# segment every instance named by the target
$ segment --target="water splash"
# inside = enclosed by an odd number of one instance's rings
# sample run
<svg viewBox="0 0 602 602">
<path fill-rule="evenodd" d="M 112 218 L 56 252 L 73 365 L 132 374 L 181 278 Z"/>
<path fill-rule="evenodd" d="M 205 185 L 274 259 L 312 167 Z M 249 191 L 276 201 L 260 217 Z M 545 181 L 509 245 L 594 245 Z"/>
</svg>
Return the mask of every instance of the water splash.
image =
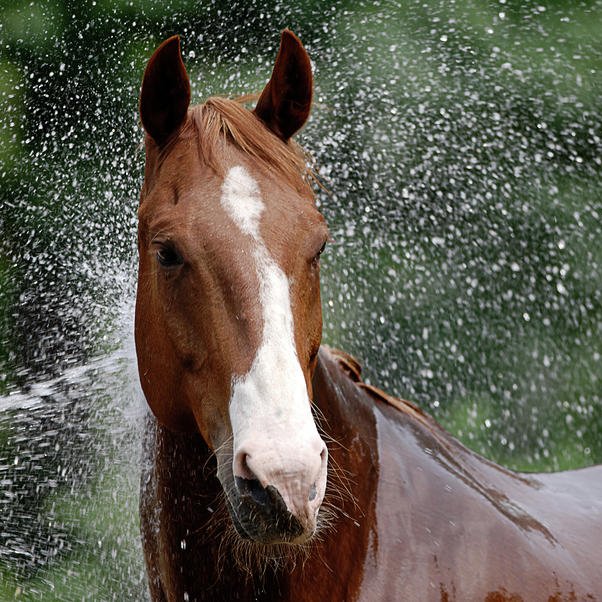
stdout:
<svg viewBox="0 0 602 602">
<path fill-rule="evenodd" d="M 139 400 L 132 390 L 131 308 L 134 293 L 136 204 L 144 164 L 136 108 L 140 76 L 153 48 L 169 34 L 181 33 L 195 102 L 216 93 L 233 95 L 260 90 L 269 75 L 281 28 L 289 26 L 300 35 L 314 60 L 316 90 L 313 116 L 300 141 L 312 152 L 329 192 L 318 197 L 335 239 L 322 259 L 326 341 L 357 354 L 370 380 L 399 395 L 419 401 L 472 446 L 507 464 L 525 467 L 566 467 L 602 461 L 601 359 L 602 355 L 602 237 L 600 233 L 602 50 L 598 28 L 602 2 L 558 3 L 399 1 L 304 3 L 292 7 L 280 2 L 141 2 L 95 2 L 88 6 L 68 1 L 15 3 L 3 11 L 0 33 L 0 141 L 0 507 L 6 520 L 0 529 L 0 599 L 146 599 L 136 518 Z"/>
</svg>

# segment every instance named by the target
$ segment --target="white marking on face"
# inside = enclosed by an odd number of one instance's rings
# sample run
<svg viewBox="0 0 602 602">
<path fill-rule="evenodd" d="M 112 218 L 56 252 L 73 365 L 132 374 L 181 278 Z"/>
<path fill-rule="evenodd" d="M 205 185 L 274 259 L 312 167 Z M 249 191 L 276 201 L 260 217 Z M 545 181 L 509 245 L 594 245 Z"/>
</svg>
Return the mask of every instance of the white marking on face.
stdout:
<svg viewBox="0 0 602 602">
<path fill-rule="evenodd" d="M 264 207 L 257 184 L 242 166 L 236 166 L 230 169 L 224 182 L 222 190 L 221 203 L 231 218 L 243 233 L 251 235 L 254 239 L 259 241 L 259 223 Z"/>
<path fill-rule="evenodd" d="M 320 449 L 315 442 L 322 443 L 313 420 L 304 377 L 296 351 L 288 278 L 269 253 L 260 236 L 259 225 L 264 206 L 257 183 L 241 165 L 230 169 L 223 184 L 221 204 L 241 231 L 253 237 L 255 242 L 253 256 L 259 283 L 263 328 L 261 342 L 249 371 L 246 375 L 233 379 L 230 406 L 234 451 L 245 446 L 260 450 L 263 464 L 273 462 L 287 472 L 294 472 L 299 464 L 308 460 L 305 455 L 315 454 L 318 465 Z M 297 483 L 298 487 L 310 486 L 314 483 Z M 310 479 L 318 476 L 312 468 Z"/>
</svg>

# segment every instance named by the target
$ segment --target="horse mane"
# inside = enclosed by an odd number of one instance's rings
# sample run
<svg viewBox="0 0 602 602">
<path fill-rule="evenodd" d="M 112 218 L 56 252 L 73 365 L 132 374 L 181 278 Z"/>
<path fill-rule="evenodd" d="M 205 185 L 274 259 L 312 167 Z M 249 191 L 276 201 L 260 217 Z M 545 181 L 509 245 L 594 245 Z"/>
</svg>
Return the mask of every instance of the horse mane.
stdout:
<svg viewBox="0 0 602 602">
<path fill-rule="evenodd" d="M 185 129 L 191 130 L 198 140 L 202 160 L 219 174 L 224 174 L 227 158 L 226 145 L 231 142 L 246 154 L 257 160 L 260 166 L 267 175 L 276 175 L 281 177 L 301 194 L 314 198 L 312 183 L 319 183 L 313 170 L 308 166 L 309 156 L 294 140 L 284 142 L 267 128 L 263 122 L 251 111 L 243 105 L 250 97 L 245 97 L 235 100 L 219 97 L 210 97 L 202 104 L 189 108 L 189 118 Z"/>
<path fill-rule="evenodd" d="M 343 371 L 357 386 L 368 394 L 371 399 L 389 405 L 409 417 L 415 422 L 425 427 L 441 447 L 456 456 L 462 452 L 466 457 L 475 458 L 476 454 L 444 429 L 439 423 L 417 405 L 410 401 L 392 396 L 377 387 L 367 383 L 362 380 L 361 372 L 362 368 L 358 360 L 348 353 L 325 345 L 321 345 L 335 360 Z M 524 483 L 537 488 L 540 484 L 527 474 L 514 473 L 508 469 L 485 458 L 479 458 L 479 462 Z M 546 528 L 542 526 L 545 537 L 551 536 Z M 458 462 L 455 457 L 453 463 Z"/>
<path fill-rule="evenodd" d="M 393 397 L 380 389 L 363 381 L 361 375 L 362 367 L 356 358 L 349 354 L 341 350 L 324 345 L 323 346 L 337 361 L 340 366 L 348 376 L 359 387 L 366 391 L 370 396 L 379 400 L 416 419 L 420 422 L 432 429 L 433 427 L 441 429 L 440 425 L 413 402 L 399 398 Z"/>
</svg>

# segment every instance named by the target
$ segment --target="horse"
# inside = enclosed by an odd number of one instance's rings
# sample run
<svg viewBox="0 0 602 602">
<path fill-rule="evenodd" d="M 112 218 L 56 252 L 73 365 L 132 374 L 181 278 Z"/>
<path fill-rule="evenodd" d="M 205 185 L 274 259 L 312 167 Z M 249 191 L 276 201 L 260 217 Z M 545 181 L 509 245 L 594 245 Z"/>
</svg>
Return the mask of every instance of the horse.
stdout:
<svg viewBox="0 0 602 602">
<path fill-rule="evenodd" d="M 362 381 L 360 365 L 352 356 L 321 344 L 322 332 L 319 274 L 320 256 L 329 239 L 327 224 L 315 205 L 313 175 L 302 149 L 292 139 L 309 118 L 313 84 L 310 60 L 298 37 L 284 29 L 271 77 L 252 110 L 243 103 L 215 96 L 191 107 L 190 86 L 177 35 L 163 42 L 152 55 L 143 76 L 139 109 L 145 136 L 146 162 L 139 208 L 139 267 L 135 319 L 135 339 L 140 382 L 150 410 L 146 419 L 140 501 L 141 532 L 151 600 L 382 601 L 546 601 L 602 599 L 602 466 L 553 474 L 525 474 L 505 469 L 467 449 L 421 409 Z"/>
</svg>

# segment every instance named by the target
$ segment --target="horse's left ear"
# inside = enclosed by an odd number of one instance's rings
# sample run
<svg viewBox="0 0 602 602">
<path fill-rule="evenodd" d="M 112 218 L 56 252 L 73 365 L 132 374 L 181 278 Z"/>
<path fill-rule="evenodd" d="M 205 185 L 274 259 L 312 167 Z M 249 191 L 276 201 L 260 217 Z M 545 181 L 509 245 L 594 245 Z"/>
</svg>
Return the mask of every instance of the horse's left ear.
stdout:
<svg viewBox="0 0 602 602">
<path fill-rule="evenodd" d="M 155 51 L 148 63 L 144 74 L 140 96 L 140 116 L 144 129 L 160 147 L 180 128 L 186 117 L 191 95 L 189 78 L 181 57 L 179 36 L 173 36 L 162 43 Z"/>
<path fill-rule="evenodd" d="M 313 81 L 310 60 L 301 42 L 294 33 L 286 29 L 282 32 L 280 47 L 270 80 L 263 91 L 254 110 L 255 114 L 278 136 L 285 141 L 295 134 L 307 121 L 311 106 Z"/>
</svg>

